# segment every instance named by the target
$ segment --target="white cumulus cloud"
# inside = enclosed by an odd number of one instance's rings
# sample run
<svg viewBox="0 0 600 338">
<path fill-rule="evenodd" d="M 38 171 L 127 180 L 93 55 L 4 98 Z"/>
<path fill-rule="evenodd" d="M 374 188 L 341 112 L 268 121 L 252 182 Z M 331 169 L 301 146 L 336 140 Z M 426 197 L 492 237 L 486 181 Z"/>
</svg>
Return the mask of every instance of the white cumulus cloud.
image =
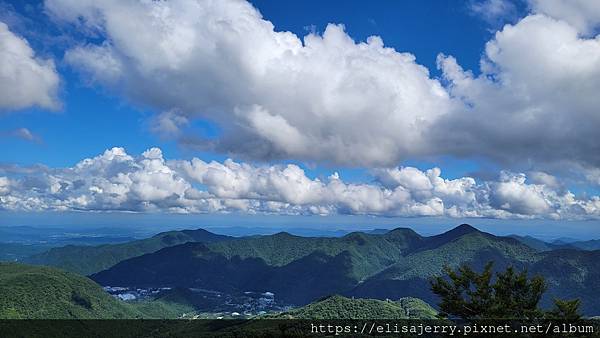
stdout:
<svg viewBox="0 0 600 338">
<path fill-rule="evenodd" d="M 181 119 L 204 118 L 223 126 L 224 133 L 217 141 L 203 143 L 219 151 L 257 159 L 292 158 L 360 165 L 395 165 L 400 158 L 424 151 L 420 146 L 426 143 L 422 133 L 437 117 L 446 113 L 451 105 L 448 95 L 438 81 L 430 77 L 428 69 L 416 63 L 414 55 L 386 47 L 380 37 L 374 36 L 363 42 L 356 42 L 346 33 L 342 25 L 329 24 L 322 35 L 312 33 L 302 38 L 288 32 L 278 31 L 247 1 L 85 1 L 47 0 L 46 7 L 55 17 L 80 24 L 100 32 L 107 40 L 97 44 L 82 44 L 67 51 L 66 60 L 96 82 L 123 93 L 133 101 L 151 105 L 163 111 L 179 110 Z M 172 134 L 178 125 L 164 120 L 158 117 L 157 129 Z"/>
<path fill-rule="evenodd" d="M 448 89 L 452 96 L 462 101 L 465 108 L 438 120 L 434 135 L 444 152 L 467 155 L 484 155 L 505 163 L 515 164 L 534 163 L 540 166 L 551 163 L 571 162 L 594 167 L 600 166 L 600 144 L 596 135 L 600 125 L 600 97 L 596 94 L 600 84 L 600 37 L 589 39 L 580 37 L 577 30 L 566 22 L 540 14 L 528 16 L 514 25 L 507 25 L 486 44 L 485 55 L 482 61 L 482 73 L 478 76 L 462 68 L 453 56 L 438 56 L 438 64 L 448 82 Z"/>
<path fill-rule="evenodd" d="M 16 110 L 36 106 L 53 110 L 58 109 L 60 105 L 57 95 L 59 83 L 59 78 L 52 60 L 38 58 L 26 40 L 14 34 L 5 23 L 0 22 L 0 110 Z"/>
<path fill-rule="evenodd" d="M 588 34 L 593 32 L 594 28 L 598 28 L 600 21 L 600 2 L 593 0 L 529 0 L 529 2 L 536 12 L 545 14 L 563 20 L 567 22 L 584 34 Z"/>
<path fill-rule="evenodd" d="M 160 149 L 152 148 L 137 156 L 131 156 L 122 148 L 112 148 L 95 157 L 84 159 L 72 167 L 60 168 L 33 167 L 4 169 L 5 176 L 0 177 L 0 209 L 25 211 L 62 210 L 195 213 L 227 212 L 330 215 L 341 214 L 412 217 L 419 216 L 566 219 L 600 219 L 600 197 L 578 197 L 570 192 L 539 181 L 529 182 L 525 174 L 502 172 L 499 180 L 480 182 L 471 177 L 448 179 L 442 177 L 439 167 L 424 171 L 411 167 L 402 167 L 373 170 L 373 180 L 369 183 L 346 183 L 336 172 L 325 178 L 310 178 L 301 167 L 294 164 L 259 166 L 227 160 L 223 162 L 207 162 L 197 158 L 189 160 L 165 160 Z"/>
</svg>

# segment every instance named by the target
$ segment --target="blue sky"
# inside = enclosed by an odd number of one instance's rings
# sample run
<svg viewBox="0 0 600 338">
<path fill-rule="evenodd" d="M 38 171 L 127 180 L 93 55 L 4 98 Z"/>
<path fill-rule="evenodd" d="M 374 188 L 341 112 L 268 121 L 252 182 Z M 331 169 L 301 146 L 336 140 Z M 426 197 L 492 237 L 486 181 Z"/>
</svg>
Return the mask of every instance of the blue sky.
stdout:
<svg viewBox="0 0 600 338">
<path fill-rule="evenodd" d="M 582 222 L 596 228 L 600 217 L 598 141 L 591 140 L 597 125 L 597 98 L 593 95 L 600 63 L 592 59 L 570 66 L 578 52 L 595 56 L 599 48 L 590 44 L 598 32 L 598 19 L 586 8 L 575 5 L 567 11 L 532 0 L 437 1 L 305 1 L 299 2 L 225 1 L 221 4 L 172 1 L 157 6 L 134 2 L 75 5 L 61 0 L 0 2 L 0 21 L 6 25 L 3 40 L 17 52 L 0 58 L 10 69 L 25 65 L 40 68 L 37 73 L 2 74 L 7 94 L 0 97 L 0 207 L 4 225 L 43 218 L 42 213 L 76 212 L 85 219 L 119 223 L 114 217 L 100 218 L 103 213 L 161 214 L 160 223 L 169 223 L 169 215 L 184 213 L 193 220 L 211 215 L 228 223 L 227 214 L 297 217 L 312 224 L 325 217 L 352 222 L 350 215 L 365 217 L 373 224 L 432 218 L 449 223 L 472 219 L 512 224 L 547 222 Z M 566 52 L 546 40 L 544 34 L 556 35 Z M 578 90 L 561 89 L 574 78 L 581 84 Z M 530 43 L 528 57 L 519 57 L 525 43 Z M 93 159 L 85 169 L 75 165 L 86 158 Z M 122 19 L 129 16 L 137 32 Z M 213 20 L 224 27 L 205 26 Z M 143 152 L 156 146 L 161 152 Z M 34 77 L 47 72 L 43 81 Z"/>
</svg>

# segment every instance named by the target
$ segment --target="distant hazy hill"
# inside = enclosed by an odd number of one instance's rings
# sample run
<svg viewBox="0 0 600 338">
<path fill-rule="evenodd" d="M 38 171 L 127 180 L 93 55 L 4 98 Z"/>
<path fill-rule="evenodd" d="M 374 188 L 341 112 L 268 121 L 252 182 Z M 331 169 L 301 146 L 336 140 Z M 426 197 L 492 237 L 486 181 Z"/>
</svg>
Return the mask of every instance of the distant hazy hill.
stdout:
<svg viewBox="0 0 600 338">
<path fill-rule="evenodd" d="M 118 244 L 109 244 L 97 246 L 81 246 L 69 245 L 57 248 L 53 248 L 48 251 L 25 258 L 23 262 L 31 264 L 52 266 L 79 273 L 84 275 L 88 275 L 108 268 L 123 260 L 154 252 L 163 248 L 189 242 L 203 242 L 205 243 L 228 240 L 232 237 L 215 234 L 202 229 L 194 230 L 173 231 L 161 233 L 147 239 Z"/>
<path fill-rule="evenodd" d="M 10 262 L 19 261 L 27 257 L 32 255 L 41 253 L 47 250 L 53 246 L 45 244 L 33 244 L 11 243 L 6 243 L 0 242 L 0 261 L 5 261 Z"/>
<path fill-rule="evenodd" d="M 337 295 L 331 296 L 299 308 L 273 316 L 277 318 L 304 319 L 412 319 L 436 319 L 437 311 L 428 304 L 419 299 L 410 297 L 402 298 L 396 301 L 387 300 L 365 299 L 352 299 Z"/>
<path fill-rule="evenodd" d="M 555 249 L 555 245 L 552 244 L 541 240 L 531 236 L 510 235 L 509 237 L 513 238 L 530 247 L 538 251 L 547 251 Z"/>
<path fill-rule="evenodd" d="M 586 241 L 580 241 L 572 242 L 567 244 L 568 247 L 574 247 L 583 250 L 589 250 L 587 251 L 596 250 L 600 250 L 600 240 L 590 240 Z"/>
<path fill-rule="evenodd" d="M 86 277 L 52 268 L 32 266 L 13 263 L 0 263 L 0 319 L 76 319 L 93 318 L 98 319 L 131 318 L 140 317 L 140 313 L 127 305 L 118 301 L 105 292 L 101 287 Z"/>
<path fill-rule="evenodd" d="M 558 239 L 552 242 L 546 242 L 536 238 L 530 236 L 526 236 L 510 235 L 509 237 L 514 238 L 527 245 L 539 251 L 546 251 L 562 249 L 575 249 L 591 251 L 596 250 L 600 250 L 600 240 L 594 240 L 580 241 L 572 239 L 566 238 Z"/>
<path fill-rule="evenodd" d="M 429 279 L 443 273 L 443 267 L 468 264 L 479 270 L 490 260 L 496 262 L 495 269 L 502 269 L 509 265 L 540 273 L 549 280 L 549 291 L 543 302 L 549 304 L 552 296 L 564 298 L 582 296 L 583 308 L 587 314 L 600 314 L 600 301 L 588 300 L 600 294 L 600 278 L 597 274 L 600 251 L 565 250 L 564 253 L 552 251 L 541 252 L 513 238 L 496 236 L 482 232 L 468 225 L 462 225 L 437 236 L 423 237 L 408 229 L 398 229 L 382 234 L 351 233 L 339 238 L 301 237 L 283 233 L 273 235 L 249 237 L 210 243 L 189 243 L 164 248 L 154 253 L 126 260 L 91 277 L 102 285 L 194 287 L 226 291 L 273 291 L 278 299 L 301 306 L 329 294 L 353 295 L 361 298 L 396 299 L 412 295 L 432 304 L 439 302 L 429 289 Z"/>
</svg>

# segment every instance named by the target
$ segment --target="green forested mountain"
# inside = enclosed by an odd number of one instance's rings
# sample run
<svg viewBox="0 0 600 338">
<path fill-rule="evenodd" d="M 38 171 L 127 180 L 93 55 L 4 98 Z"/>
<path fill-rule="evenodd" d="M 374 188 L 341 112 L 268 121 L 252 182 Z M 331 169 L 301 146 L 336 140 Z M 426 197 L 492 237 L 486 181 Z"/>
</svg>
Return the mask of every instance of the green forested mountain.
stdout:
<svg viewBox="0 0 600 338">
<path fill-rule="evenodd" d="M 473 228 L 469 231 L 463 231 L 460 236 L 446 237 L 450 240 L 444 243 L 438 240 L 438 245 L 409 253 L 401 260 L 382 271 L 372 276 L 349 293 L 359 297 L 383 298 L 381 297 L 397 298 L 409 295 L 420 298 L 427 302 L 435 304 L 437 300 L 429 289 L 429 281 L 432 277 L 442 275 L 445 265 L 454 268 L 462 264 L 468 264 L 476 270 L 482 269 L 487 262 L 494 261 L 496 269 L 502 269 L 509 265 L 522 268 L 534 262 L 539 259 L 538 254 L 535 250 L 511 238 L 499 237 L 484 233 Z"/>
<path fill-rule="evenodd" d="M 567 249 L 539 252 L 509 238 L 498 237 L 479 232 L 474 232 L 431 250 L 418 251 L 408 255 L 402 260 L 379 273 L 372 276 L 349 293 L 358 297 L 395 298 L 410 294 L 430 303 L 437 303 L 437 299 L 428 288 L 430 278 L 442 274 L 442 268 L 446 265 L 454 268 L 462 264 L 467 264 L 477 270 L 481 270 L 487 261 L 495 261 L 494 270 L 503 270 L 510 265 L 520 269 L 527 269 L 531 275 L 542 275 L 548 283 L 548 290 L 541 301 L 543 306 L 551 306 L 553 297 L 566 299 L 581 298 L 583 312 L 588 315 L 600 313 L 600 302 L 597 296 L 600 292 L 600 251 L 588 251 Z"/>
<path fill-rule="evenodd" d="M 86 277 L 52 268 L 46 267 L 31 266 L 14 263 L 0 263 L 0 319 L 79 319 L 92 318 L 97 319 L 136 318 L 141 317 L 141 313 L 128 305 L 117 300 L 108 294 L 98 285 Z"/>
<path fill-rule="evenodd" d="M 472 231 L 444 242 L 435 247 L 426 247 L 410 253 L 397 262 L 375 276 L 384 279 L 394 278 L 398 279 L 425 278 L 438 274 L 446 265 L 454 268 L 465 262 L 470 262 L 478 268 L 491 260 L 495 261 L 497 265 L 502 266 L 509 264 L 516 265 L 536 260 L 536 251 L 510 238 L 498 237 L 478 231 Z"/>
<path fill-rule="evenodd" d="M 397 229 L 384 234 L 352 233 L 339 238 L 316 238 L 293 236 L 285 233 L 237 239 L 225 242 L 207 243 L 189 243 L 161 249 L 157 252 L 126 260 L 107 270 L 92 275 L 93 279 L 104 285 L 196 287 L 226 291 L 272 291 L 282 300 L 295 304 L 306 304 L 320 297 L 335 293 L 349 293 L 377 276 L 385 276 L 385 272 L 392 268 L 404 270 L 404 280 L 416 277 L 428 278 L 440 272 L 450 256 L 455 256 L 457 264 L 483 254 L 495 247 L 499 248 L 500 256 L 505 255 L 522 259 L 528 259 L 535 254 L 534 250 L 512 239 L 501 238 L 482 233 L 469 226 L 463 225 L 441 235 L 430 237 L 422 237 L 408 229 Z M 375 298 L 398 298 L 412 295 L 399 289 L 400 294 L 392 293 L 390 297 L 373 289 Z M 419 292 L 429 292 L 427 282 L 415 286 Z M 482 258 L 496 258 L 489 255 Z"/>
<path fill-rule="evenodd" d="M 131 258 L 154 252 L 163 248 L 189 242 L 205 242 L 205 243 L 228 240 L 232 237 L 215 234 L 202 229 L 194 230 L 173 231 L 160 233 L 150 238 L 119 244 L 109 244 L 97 246 L 84 246 L 68 245 L 63 247 L 53 248 L 48 251 L 23 259 L 23 262 L 30 264 L 52 266 L 85 275 L 88 275 L 109 268 L 121 261 Z"/>
<path fill-rule="evenodd" d="M 15 263 L 0 263 L 0 319 L 134 319 L 138 318 L 151 319 L 179 318 L 185 313 L 191 313 L 196 310 L 194 304 L 190 304 L 186 299 L 174 299 L 170 292 L 155 298 L 141 301 L 125 302 L 116 299 L 104 291 L 98 284 L 86 277 L 54 268 L 27 265 Z"/>
<path fill-rule="evenodd" d="M 279 314 L 273 317 L 278 318 L 301 319 L 436 319 L 437 311 L 428 304 L 419 299 L 410 297 L 402 298 L 395 301 L 387 300 L 365 299 L 352 299 L 337 295 L 334 295 L 293 310 Z"/>
<path fill-rule="evenodd" d="M 175 287 L 195 287 L 227 292 L 246 291 L 271 291 L 276 293 L 280 299 L 293 304 L 305 304 L 317 298 L 351 288 L 357 281 L 351 277 L 352 263 L 348 251 L 335 256 L 330 256 L 318 251 L 298 259 L 284 266 L 269 266 L 262 258 L 241 258 L 237 256 L 230 258 L 211 251 L 204 243 L 190 243 L 162 249 L 155 253 L 141 256 L 124 261 L 107 270 L 95 274 L 90 277 L 102 285 L 122 285 L 148 287 L 157 285 Z"/>
<path fill-rule="evenodd" d="M 592 251 L 565 249 L 544 252 L 538 261 L 529 268 L 530 273 L 544 276 L 548 285 L 548 289 L 542 302 L 547 306 L 551 304 L 553 298 L 558 298 L 569 299 L 580 298 L 582 303 L 581 306 L 584 313 L 588 315 L 596 315 L 600 314 L 600 274 L 600 250 Z"/>
<path fill-rule="evenodd" d="M 157 296 L 142 300 L 138 300 L 127 302 L 127 305 L 132 307 L 141 314 L 142 318 L 147 319 L 175 319 L 182 318 L 183 315 L 197 312 L 198 303 L 206 303 L 205 299 L 199 300 L 194 298 L 199 298 L 187 289 L 175 290 L 171 290 L 165 293 L 162 293 Z"/>
<path fill-rule="evenodd" d="M 313 253 L 319 252 L 332 257 L 347 251 L 352 262 L 350 274 L 353 278 L 360 280 L 388 266 L 399 259 L 408 252 L 422 245 L 424 239 L 411 229 L 403 228 L 398 228 L 383 234 L 368 234 L 360 232 L 354 232 L 341 237 L 305 237 L 295 236 L 284 232 L 273 235 L 251 237 L 213 243 L 206 245 L 212 252 L 219 253 L 228 258 L 238 257 L 243 258 L 260 258 L 269 266 L 284 266 Z"/>
<path fill-rule="evenodd" d="M 189 287 L 201 280 L 205 288 L 216 288 L 220 290 L 229 290 L 242 288 L 251 289 L 280 290 L 280 294 L 290 294 L 287 299 L 304 303 L 333 291 L 347 288 L 398 260 L 406 253 L 422 245 L 423 238 L 410 229 L 396 229 L 384 234 L 351 233 L 339 238 L 307 237 L 294 236 L 286 233 L 279 233 L 274 235 L 249 237 L 210 243 L 191 243 L 163 249 L 155 253 L 125 261 L 108 270 L 93 275 L 94 279 L 102 283 L 112 283 L 116 285 L 156 285 L 160 284 Z M 286 291 L 291 284 L 298 288 L 297 292 Z M 334 278 L 328 279 L 322 277 L 330 275 Z M 148 267 L 139 271 L 143 265 Z"/>
</svg>

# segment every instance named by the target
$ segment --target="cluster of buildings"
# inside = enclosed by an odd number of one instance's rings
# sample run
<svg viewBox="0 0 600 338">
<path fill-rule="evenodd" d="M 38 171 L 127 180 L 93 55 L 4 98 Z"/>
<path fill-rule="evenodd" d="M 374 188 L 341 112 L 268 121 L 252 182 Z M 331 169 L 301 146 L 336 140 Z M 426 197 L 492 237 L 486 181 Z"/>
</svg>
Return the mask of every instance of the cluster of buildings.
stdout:
<svg viewBox="0 0 600 338">
<path fill-rule="evenodd" d="M 268 291 L 264 292 L 255 292 L 249 291 L 231 294 L 210 290 L 191 288 L 192 293 L 194 296 L 190 298 L 190 302 L 197 308 L 197 312 L 193 313 L 183 314 L 182 318 L 196 319 L 207 318 L 217 319 L 228 318 L 238 318 L 243 319 L 266 314 L 270 312 L 275 312 L 288 311 L 292 307 L 279 304 L 276 301 L 274 293 Z M 103 289 L 114 297 L 123 301 L 129 301 L 153 299 L 159 297 L 162 292 L 171 290 L 171 287 L 157 287 L 147 288 L 125 287 L 105 286 Z"/>
<path fill-rule="evenodd" d="M 154 288 L 143 288 L 121 287 L 117 287 L 105 286 L 104 290 L 116 298 L 125 301 L 130 301 L 135 300 L 146 299 L 157 295 L 161 292 L 166 291 L 172 289 L 168 287 Z"/>
</svg>

